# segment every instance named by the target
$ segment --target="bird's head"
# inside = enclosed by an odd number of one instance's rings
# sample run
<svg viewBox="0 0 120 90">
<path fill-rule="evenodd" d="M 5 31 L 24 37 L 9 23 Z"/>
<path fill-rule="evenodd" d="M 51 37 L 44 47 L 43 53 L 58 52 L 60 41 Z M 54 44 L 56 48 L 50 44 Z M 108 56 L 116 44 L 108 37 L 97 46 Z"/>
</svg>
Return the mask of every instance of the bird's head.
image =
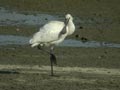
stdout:
<svg viewBox="0 0 120 90">
<path fill-rule="evenodd" d="M 73 20 L 73 16 L 72 18 L 71 14 L 66 14 L 65 17 L 66 20 L 70 20 L 68 19 Z"/>
</svg>

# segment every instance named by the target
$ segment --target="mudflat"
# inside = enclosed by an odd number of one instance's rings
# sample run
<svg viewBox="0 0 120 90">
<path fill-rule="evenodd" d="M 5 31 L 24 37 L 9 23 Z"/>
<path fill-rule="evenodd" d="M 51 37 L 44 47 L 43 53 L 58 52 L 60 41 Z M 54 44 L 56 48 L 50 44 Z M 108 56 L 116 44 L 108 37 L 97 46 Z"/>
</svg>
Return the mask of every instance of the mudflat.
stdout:
<svg viewBox="0 0 120 90">
<path fill-rule="evenodd" d="M 120 48 L 100 47 L 91 47 L 87 48 L 83 47 L 61 47 L 57 46 L 54 51 L 57 57 L 57 61 L 58 65 L 54 66 L 55 77 L 50 77 L 50 66 L 49 55 L 44 52 L 39 50 L 36 48 L 32 48 L 28 45 L 9 45 L 0 45 L 0 90 L 39 90 L 97 90 L 120 90 L 120 59 Z M 5 10 L 9 10 L 9 12 L 19 13 L 26 16 L 29 15 L 33 16 L 37 16 L 37 14 L 48 14 L 57 16 L 61 18 L 67 13 L 71 13 L 74 18 L 74 21 L 76 25 L 76 29 L 75 33 L 66 39 L 72 39 L 81 40 L 85 38 L 87 40 L 84 42 L 91 41 L 95 41 L 104 42 L 102 41 L 113 43 L 120 43 L 120 16 L 119 18 L 120 10 L 119 12 L 120 4 L 119 6 L 120 1 L 118 0 L 60 0 L 5 0 L 0 0 L 0 7 L 4 8 Z M 41 25 L 37 26 L 38 25 L 0 25 L 0 35 L 11 35 L 31 37 L 34 33 L 38 31 Z M 5 21 L 0 21 L 2 24 Z M 45 20 L 49 21 L 46 17 Z M 8 18 L 7 21 L 11 21 Z"/>
</svg>

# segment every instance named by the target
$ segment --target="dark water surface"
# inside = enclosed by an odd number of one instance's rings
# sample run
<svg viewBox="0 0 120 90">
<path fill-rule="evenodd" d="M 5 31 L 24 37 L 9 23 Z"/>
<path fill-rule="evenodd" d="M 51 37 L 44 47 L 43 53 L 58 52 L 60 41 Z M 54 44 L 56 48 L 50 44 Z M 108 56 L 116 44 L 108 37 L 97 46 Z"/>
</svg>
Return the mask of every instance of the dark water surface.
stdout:
<svg viewBox="0 0 120 90">
<path fill-rule="evenodd" d="M 120 44 L 112 43 L 103 42 L 93 41 L 82 42 L 82 41 L 70 39 L 66 39 L 68 40 L 63 40 L 65 41 L 58 46 L 76 47 L 107 47 L 120 48 Z M 29 41 L 30 37 L 19 36 L 9 35 L 0 35 L 0 45 L 11 45 L 9 44 L 13 45 L 11 44 L 18 45 L 25 45 L 29 44 Z"/>
<path fill-rule="evenodd" d="M 4 9 L 5 8 L 0 7 L 0 25 L 2 26 L 11 25 L 15 25 L 13 26 L 18 25 L 41 25 L 51 20 L 56 20 L 60 19 L 60 16 L 58 19 L 58 16 L 56 15 L 42 14 L 27 14 L 29 12 L 26 12 L 26 14 L 16 12 L 17 11 L 12 11 Z"/>
<path fill-rule="evenodd" d="M 27 11 L 23 13 L 18 12 L 16 11 L 6 10 L 5 8 L 1 7 L 0 8 L 0 24 L 1 26 L 14 25 L 12 26 L 21 25 L 42 25 L 49 21 L 54 20 L 59 20 L 64 21 L 64 15 L 52 14 L 46 13 L 42 14 L 44 13 L 40 13 L 36 12 L 36 13 L 31 12 L 27 12 Z M 77 23 L 76 25 L 80 23 L 81 24 L 93 24 L 100 23 L 104 23 L 108 22 L 106 23 L 111 23 L 111 20 L 106 18 L 105 19 L 103 18 L 98 17 L 94 17 L 94 20 L 90 18 L 86 17 L 87 18 L 79 17 L 75 17 L 74 20 L 75 23 Z"/>
<path fill-rule="evenodd" d="M 62 20 L 63 22 L 64 18 L 65 17 L 58 15 L 42 14 L 29 14 L 29 13 L 27 14 L 19 13 L 15 11 L 13 11 L 7 10 L 2 7 L 0 7 L 0 24 L 1 26 L 14 25 L 42 25 L 51 20 Z M 70 39 L 69 40 L 65 40 L 64 42 L 59 45 L 60 46 L 78 47 L 109 47 L 120 48 L 120 44 L 114 43 L 101 42 L 95 41 L 90 41 L 84 42 L 76 40 Z M 0 35 L 0 45 L 7 45 L 11 44 L 22 45 L 29 44 L 29 41 L 30 37 L 19 36 L 7 35 Z M 85 19 L 83 20 L 79 18 L 75 18 L 75 22 L 86 23 L 94 23 L 96 22 L 90 19 Z M 102 23 L 104 23 L 104 20 L 100 19 L 95 19 Z"/>
</svg>

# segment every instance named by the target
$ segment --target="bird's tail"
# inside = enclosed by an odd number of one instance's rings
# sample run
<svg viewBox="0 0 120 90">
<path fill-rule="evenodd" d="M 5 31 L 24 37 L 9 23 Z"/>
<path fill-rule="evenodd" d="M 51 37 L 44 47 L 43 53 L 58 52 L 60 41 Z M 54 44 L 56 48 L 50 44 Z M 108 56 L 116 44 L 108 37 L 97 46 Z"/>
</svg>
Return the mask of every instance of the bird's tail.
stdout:
<svg viewBox="0 0 120 90">
<path fill-rule="evenodd" d="M 32 44 L 33 43 L 33 39 L 30 39 L 29 42 L 29 44 Z"/>
</svg>

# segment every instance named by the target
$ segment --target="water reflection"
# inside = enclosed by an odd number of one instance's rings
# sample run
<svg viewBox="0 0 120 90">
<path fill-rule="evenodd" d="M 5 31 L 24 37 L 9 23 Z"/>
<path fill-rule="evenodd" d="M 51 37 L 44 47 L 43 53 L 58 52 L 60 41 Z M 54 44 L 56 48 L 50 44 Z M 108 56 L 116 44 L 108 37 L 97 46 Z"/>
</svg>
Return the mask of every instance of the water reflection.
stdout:
<svg viewBox="0 0 120 90">
<path fill-rule="evenodd" d="M 58 46 L 74 47 L 109 47 L 120 48 L 120 44 L 112 43 L 101 42 L 93 41 L 84 42 L 76 40 L 75 40 L 70 39 L 66 40 Z M 0 35 L 0 45 L 8 45 L 12 44 L 19 45 L 25 45 L 29 44 L 29 41 L 30 37 L 19 36 L 7 35 Z"/>
</svg>

